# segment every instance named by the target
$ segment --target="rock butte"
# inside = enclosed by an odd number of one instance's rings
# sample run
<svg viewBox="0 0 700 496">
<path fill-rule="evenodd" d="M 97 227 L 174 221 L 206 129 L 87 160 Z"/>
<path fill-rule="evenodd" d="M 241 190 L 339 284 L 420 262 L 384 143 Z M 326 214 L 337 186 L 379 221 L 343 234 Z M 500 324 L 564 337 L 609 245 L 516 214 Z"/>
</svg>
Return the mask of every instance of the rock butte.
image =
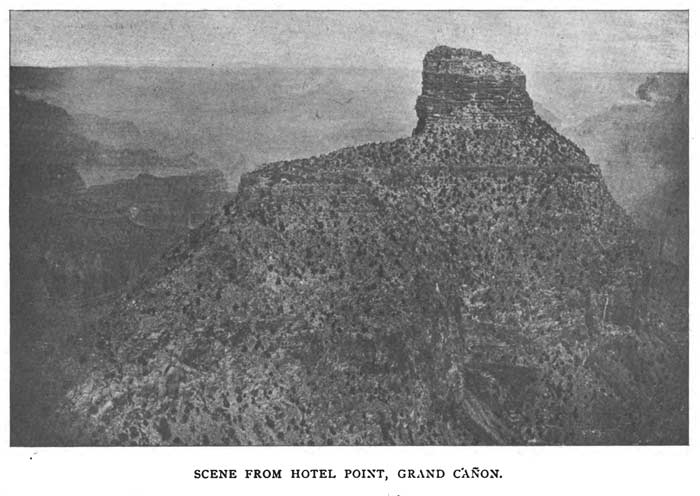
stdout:
<svg viewBox="0 0 700 496">
<path fill-rule="evenodd" d="M 583 151 L 534 114 L 521 70 L 477 51 L 439 47 L 426 54 L 423 89 L 416 106 L 419 122 L 413 137 L 343 149 L 319 157 L 269 164 L 243 177 L 236 199 L 163 257 L 161 261 L 97 328 L 99 357 L 92 376 L 69 392 L 63 417 L 67 444 L 470 444 L 687 442 L 687 354 L 683 353 L 682 333 L 664 333 L 678 313 L 665 289 L 648 285 L 650 270 L 631 225 Z"/>
<path fill-rule="evenodd" d="M 440 46 L 426 53 L 423 64 L 422 93 L 418 98 L 416 108 L 419 120 L 415 132 L 419 133 L 432 123 L 454 120 L 473 126 L 482 126 L 487 124 L 494 118 L 524 119 L 534 117 L 533 103 L 526 90 L 526 76 L 516 65 L 496 61 L 493 56 L 469 49 L 456 49 L 444 46 Z"/>
</svg>

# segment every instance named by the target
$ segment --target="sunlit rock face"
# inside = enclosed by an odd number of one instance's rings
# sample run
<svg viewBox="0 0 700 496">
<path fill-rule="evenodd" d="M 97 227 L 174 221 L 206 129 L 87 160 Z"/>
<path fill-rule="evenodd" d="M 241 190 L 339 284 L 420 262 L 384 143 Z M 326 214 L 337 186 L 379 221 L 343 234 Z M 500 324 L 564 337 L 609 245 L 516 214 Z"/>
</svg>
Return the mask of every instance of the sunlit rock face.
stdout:
<svg viewBox="0 0 700 496">
<path fill-rule="evenodd" d="M 433 122 L 460 121 L 473 125 L 482 125 L 503 118 L 520 119 L 534 116 L 533 103 L 526 90 L 526 76 L 517 66 L 510 63 L 496 61 L 493 56 L 469 49 L 457 49 L 441 46 L 428 52 L 424 58 L 422 92 L 417 101 L 416 108 L 419 120 L 415 132 L 420 133 Z"/>
</svg>

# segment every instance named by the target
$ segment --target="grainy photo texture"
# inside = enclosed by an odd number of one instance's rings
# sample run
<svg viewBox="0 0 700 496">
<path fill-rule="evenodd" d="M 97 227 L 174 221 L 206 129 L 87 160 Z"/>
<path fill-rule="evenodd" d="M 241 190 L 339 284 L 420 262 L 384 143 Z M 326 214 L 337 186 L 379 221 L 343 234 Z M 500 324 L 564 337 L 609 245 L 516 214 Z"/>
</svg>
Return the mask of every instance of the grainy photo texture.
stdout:
<svg viewBox="0 0 700 496">
<path fill-rule="evenodd" d="M 254 445 L 605 445 L 688 444 L 688 12 L 263 12 L 15 11 L 11 13 L 10 128 L 11 304 L 11 442 L 13 446 Z"/>
</svg>

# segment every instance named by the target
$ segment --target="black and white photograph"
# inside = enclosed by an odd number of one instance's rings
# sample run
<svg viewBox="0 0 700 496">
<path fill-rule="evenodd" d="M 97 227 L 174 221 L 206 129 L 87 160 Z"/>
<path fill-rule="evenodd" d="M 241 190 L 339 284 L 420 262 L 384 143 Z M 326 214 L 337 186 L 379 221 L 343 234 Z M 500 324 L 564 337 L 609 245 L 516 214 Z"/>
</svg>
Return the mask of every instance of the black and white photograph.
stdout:
<svg viewBox="0 0 700 496">
<path fill-rule="evenodd" d="M 689 11 L 218 11 L 12 10 L 9 14 L 9 437 L 11 447 L 416 446 L 685 446 L 689 445 Z"/>
</svg>

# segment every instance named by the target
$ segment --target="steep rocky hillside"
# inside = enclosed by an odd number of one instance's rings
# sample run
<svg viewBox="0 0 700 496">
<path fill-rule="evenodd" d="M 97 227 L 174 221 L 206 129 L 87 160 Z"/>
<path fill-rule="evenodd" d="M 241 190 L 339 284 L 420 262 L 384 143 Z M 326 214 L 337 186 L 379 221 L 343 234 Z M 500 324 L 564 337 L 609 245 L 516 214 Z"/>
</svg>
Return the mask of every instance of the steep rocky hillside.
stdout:
<svg viewBox="0 0 700 496">
<path fill-rule="evenodd" d="M 117 293 L 136 280 L 146 267 L 173 243 L 199 224 L 214 210 L 233 197 L 226 190 L 222 172 L 208 171 L 164 178 L 145 175 L 108 185 L 87 187 L 75 165 L 89 163 L 94 167 L 101 167 L 91 158 L 120 155 L 118 150 L 107 149 L 78 133 L 73 119 L 61 108 L 11 94 L 10 197 L 11 275 L 12 443 L 47 444 L 45 423 L 54 415 L 56 397 L 70 385 L 87 352 L 78 345 L 88 338 L 85 331 Z"/>
<path fill-rule="evenodd" d="M 68 393 L 60 420 L 60 443 L 122 445 L 186 444 L 494 444 L 687 443 L 687 308 L 682 291 L 668 282 L 674 275 L 647 262 L 644 244 L 583 151 L 535 114 L 521 69 L 476 51 L 438 47 L 425 56 L 422 94 L 417 101 L 418 124 L 412 137 L 344 149 L 318 157 L 270 164 L 242 178 L 237 198 L 171 250 L 95 329 L 97 352 L 90 377 Z"/>
</svg>

